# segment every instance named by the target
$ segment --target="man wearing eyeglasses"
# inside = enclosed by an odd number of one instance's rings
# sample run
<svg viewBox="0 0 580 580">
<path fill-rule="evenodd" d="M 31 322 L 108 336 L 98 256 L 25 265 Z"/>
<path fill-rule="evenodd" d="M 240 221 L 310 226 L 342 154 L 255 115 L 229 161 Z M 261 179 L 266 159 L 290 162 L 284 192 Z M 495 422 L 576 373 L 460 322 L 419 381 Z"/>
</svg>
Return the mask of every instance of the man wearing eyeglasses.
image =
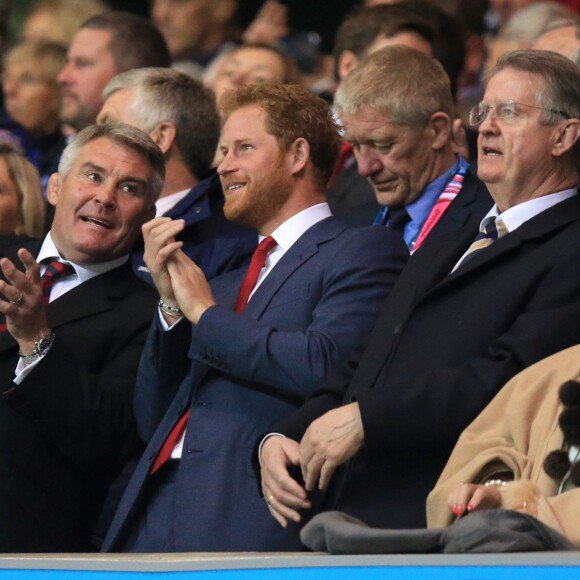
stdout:
<svg viewBox="0 0 580 580">
<path fill-rule="evenodd" d="M 413 256 L 385 304 L 365 348 L 351 356 L 343 368 L 329 379 L 323 389 L 294 414 L 276 425 L 261 444 L 262 490 L 274 517 L 283 525 L 305 520 L 316 488 L 324 489 L 323 510 L 338 509 L 380 528 L 425 527 L 425 501 L 462 430 L 475 418 L 508 379 L 540 359 L 580 341 L 580 200 L 579 196 L 580 70 L 563 56 L 541 51 L 519 51 L 506 54 L 491 72 L 482 103 L 471 112 L 471 122 L 479 128 L 478 175 L 487 185 L 496 203 L 482 221 L 473 219 L 464 229 L 427 244 Z M 481 483 L 508 476 L 491 472 L 481 474 Z M 304 481 L 293 480 L 287 469 L 297 465 Z"/>
</svg>

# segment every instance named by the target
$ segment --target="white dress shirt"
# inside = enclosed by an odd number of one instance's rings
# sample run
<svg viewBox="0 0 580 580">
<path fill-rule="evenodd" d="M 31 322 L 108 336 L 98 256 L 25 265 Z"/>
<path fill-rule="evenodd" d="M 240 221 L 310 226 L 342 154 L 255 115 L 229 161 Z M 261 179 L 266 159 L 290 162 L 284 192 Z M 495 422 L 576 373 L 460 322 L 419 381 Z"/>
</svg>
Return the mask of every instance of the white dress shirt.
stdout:
<svg viewBox="0 0 580 580">
<path fill-rule="evenodd" d="M 495 203 L 484 219 L 490 216 L 500 216 L 508 231 L 513 232 L 525 222 L 555 205 L 571 197 L 577 193 L 577 189 L 573 188 L 535 198 L 519 204 L 505 211 L 500 213 Z"/>
</svg>

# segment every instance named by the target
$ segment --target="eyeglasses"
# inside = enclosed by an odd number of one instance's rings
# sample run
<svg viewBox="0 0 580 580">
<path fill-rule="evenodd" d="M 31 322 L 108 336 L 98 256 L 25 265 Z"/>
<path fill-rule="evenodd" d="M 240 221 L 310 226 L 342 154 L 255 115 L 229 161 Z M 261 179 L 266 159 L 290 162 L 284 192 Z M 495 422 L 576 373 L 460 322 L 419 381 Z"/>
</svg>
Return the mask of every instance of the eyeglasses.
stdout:
<svg viewBox="0 0 580 580">
<path fill-rule="evenodd" d="M 485 103 L 481 102 L 470 110 L 469 115 L 469 122 L 472 127 L 477 127 L 483 123 L 492 109 L 495 118 L 507 121 L 514 120 L 519 116 L 518 107 L 528 107 L 548 111 L 562 116 L 566 119 L 570 118 L 568 114 L 559 110 L 549 109 L 533 105 L 525 104 L 516 102 L 511 100 L 496 101 L 494 105 L 489 105 Z"/>
</svg>

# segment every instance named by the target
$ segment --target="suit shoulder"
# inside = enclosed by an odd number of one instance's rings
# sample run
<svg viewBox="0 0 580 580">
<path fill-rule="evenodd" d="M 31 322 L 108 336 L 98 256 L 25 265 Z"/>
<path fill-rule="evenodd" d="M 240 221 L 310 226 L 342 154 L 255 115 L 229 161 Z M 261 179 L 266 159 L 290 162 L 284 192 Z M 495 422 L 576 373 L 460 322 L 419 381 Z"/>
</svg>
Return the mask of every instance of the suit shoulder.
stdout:
<svg viewBox="0 0 580 580">
<path fill-rule="evenodd" d="M 391 229 L 380 226 L 351 226 L 343 223 L 343 229 L 336 236 L 336 243 L 346 245 L 354 249 L 359 249 L 363 248 L 368 251 L 375 251 L 378 253 L 384 253 L 389 248 L 393 248 L 404 251 L 408 253 L 399 233 Z"/>
</svg>

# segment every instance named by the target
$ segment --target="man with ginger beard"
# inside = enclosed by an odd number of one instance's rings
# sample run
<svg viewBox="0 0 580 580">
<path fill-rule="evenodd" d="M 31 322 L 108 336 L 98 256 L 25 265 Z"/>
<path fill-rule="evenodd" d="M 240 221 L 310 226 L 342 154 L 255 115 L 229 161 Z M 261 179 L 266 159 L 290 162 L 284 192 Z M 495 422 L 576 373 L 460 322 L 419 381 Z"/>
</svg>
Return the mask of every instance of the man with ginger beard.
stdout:
<svg viewBox="0 0 580 580">
<path fill-rule="evenodd" d="M 274 523 L 261 499 L 251 469 L 252 447 L 263 427 L 299 406 L 337 364 L 368 332 L 380 305 L 405 262 L 407 250 L 395 231 L 379 228 L 354 229 L 332 218 L 323 192 L 341 142 L 327 103 L 298 86 L 277 86 L 264 83 L 225 94 L 220 104 L 225 119 L 220 142 L 223 159 L 218 168 L 224 190 L 226 218 L 257 229 L 262 240 L 249 268 L 214 278 L 210 285 L 174 239 L 183 225 L 161 217 L 144 226 L 145 259 L 160 295 L 160 318 L 154 322 L 144 353 L 137 386 L 135 410 L 141 437 L 148 445 L 128 485 L 104 543 L 104 551 L 156 552 L 179 551 L 263 551 L 297 549 L 300 545 L 296 530 L 283 530 Z"/>
</svg>

